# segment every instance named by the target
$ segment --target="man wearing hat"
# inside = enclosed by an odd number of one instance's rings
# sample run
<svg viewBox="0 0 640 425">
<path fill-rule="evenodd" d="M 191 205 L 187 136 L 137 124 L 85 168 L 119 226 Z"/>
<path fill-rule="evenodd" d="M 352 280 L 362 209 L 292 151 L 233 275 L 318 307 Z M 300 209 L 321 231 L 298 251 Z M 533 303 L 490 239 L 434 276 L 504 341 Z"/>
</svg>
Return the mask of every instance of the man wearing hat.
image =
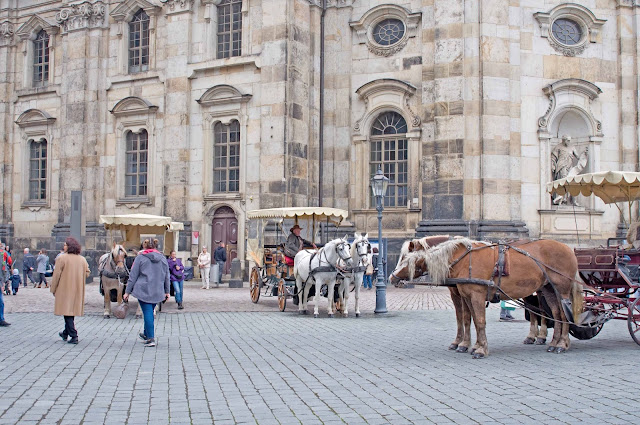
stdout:
<svg viewBox="0 0 640 425">
<path fill-rule="evenodd" d="M 296 224 L 290 230 L 290 234 L 287 239 L 284 250 L 285 257 L 285 261 L 288 266 L 294 266 L 294 258 L 297 253 L 301 250 L 305 244 L 313 246 L 313 248 L 317 249 L 317 246 L 312 242 L 308 241 L 304 239 L 300 236 L 301 231 L 301 227 Z"/>
</svg>

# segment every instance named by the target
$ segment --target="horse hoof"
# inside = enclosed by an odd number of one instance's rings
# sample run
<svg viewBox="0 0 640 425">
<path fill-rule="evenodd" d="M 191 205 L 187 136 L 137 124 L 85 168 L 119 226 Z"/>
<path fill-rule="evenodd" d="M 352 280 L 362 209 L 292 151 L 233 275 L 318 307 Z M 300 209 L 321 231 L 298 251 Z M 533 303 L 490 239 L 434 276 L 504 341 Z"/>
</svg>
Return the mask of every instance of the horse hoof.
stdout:
<svg viewBox="0 0 640 425">
<path fill-rule="evenodd" d="M 485 355 L 481 353 L 476 352 L 476 353 L 473 354 L 472 358 L 475 359 L 481 359 L 485 357 Z"/>
<path fill-rule="evenodd" d="M 547 348 L 547 352 L 552 353 L 556 351 L 556 347 L 552 346 L 550 346 Z"/>
<path fill-rule="evenodd" d="M 545 345 L 546 343 L 546 339 L 538 338 L 537 338 L 535 342 L 536 345 Z"/>
<path fill-rule="evenodd" d="M 450 350 L 456 350 L 458 348 L 458 344 L 456 344 L 452 343 L 448 348 Z"/>
<path fill-rule="evenodd" d="M 357 318 L 361 317 L 360 316 L 360 313 L 356 313 L 355 316 Z"/>
<path fill-rule="evenodd" d="M 565 352 L 568 350 L 562 347 L 558 347 L 555 352 L 556 354 L 560 354 Z"/>
<path fill-rule="evenodd" d="M 329 319 L 330 318 L 333 318 L 334 316 L 334 314 L 328 314 Z M 318 315 L 315 315 L 315 317 L 318 317 Z"/>
<path fill-rule="evenodd" d="M 342 316 L 346 318 L 348 317 L 348 314 L 346 313 Z"/>
<path fill-rule="evenodd" d="M 301 310 L 299 310 L 298 314 L 301 315 L 305 315 L 306 313 L 305 311 Z"/>
<path fill-rule="evenodd" d="M 467 353 L 468 351 L 468 347 L 462 346 L 458 346 L 458 348 L 456 350 L 457 353 Z"/>
<path fill-rule="evenodd" d="M 109 319 L 110 317 L 110 315 L 105 315 L 103 316 L 105 319 Z"/>
<path fill-rule="evenodd" d="M 319 314 L 314 314 L 314 318 L 318 318 L 319 316 Z"/>
<path fill-rule="evenodd" d="M 306 315 L 308 315 L 309 314 L 307 310 L 303 310 L 303 314 Z"/>
<path fill-rule="evenodd" d="M 476 348 L 473 348 L 470 352 L 469 354 L 474 355 L 476 352 Z"/>
<path fill-rule="evenodd" d="M 527 345 L 531 345 L 534 344 L 534 339 L 532 338 L 527 337 L 523 342 L 523 344 Z"/>
</svg>

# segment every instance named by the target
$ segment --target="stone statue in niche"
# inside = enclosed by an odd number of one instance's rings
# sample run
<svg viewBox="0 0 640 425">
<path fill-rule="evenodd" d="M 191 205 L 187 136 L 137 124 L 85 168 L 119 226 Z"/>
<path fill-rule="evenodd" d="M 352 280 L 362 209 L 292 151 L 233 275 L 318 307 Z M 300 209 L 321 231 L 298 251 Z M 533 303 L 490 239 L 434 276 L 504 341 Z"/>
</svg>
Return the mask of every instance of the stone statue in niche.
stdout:
<svg viewBox="0 0 640 425">
<path fill-rule="evenodd" d="M 574 143 L 571 142 L 571 136 L 564 135 L 561 142 L 555 146 L 551 153 L 551 171 L 553 180 L 556 180 L 579 174 L 585 168 L 588 158 L 588 148 L 586 148 L 580 154 Z M 552 193 L 552 203 L 555 205 L 573 205 L 578 206 L 575 199 L 570 194 L 560 195 Z"/>
</svg>

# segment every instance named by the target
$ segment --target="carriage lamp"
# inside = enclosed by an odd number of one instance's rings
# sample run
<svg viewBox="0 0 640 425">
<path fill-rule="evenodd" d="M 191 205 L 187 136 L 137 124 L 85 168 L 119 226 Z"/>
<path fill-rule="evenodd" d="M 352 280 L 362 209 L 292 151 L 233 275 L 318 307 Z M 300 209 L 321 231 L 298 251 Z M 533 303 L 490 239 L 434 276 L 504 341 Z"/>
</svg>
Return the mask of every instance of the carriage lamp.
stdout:
<svg viewBox="0 0 640 425">
<path fill-rule="evenodd" d="M 383 201 L 388 186 L 389 180 L 383 173 L 381 167 L 379 167 L 376 173 L 371 179 L 371 188 L 376 201 L 376 209 L 378 213 L 378 245 L 379 249 L 378 256 L 378 271 L 376 283 L 376 307 L 374 311 L 376 313 L 387 313 L 386 300 L 386 289 L 384 271 L 384 267 L 381 267 L 383 258 L 382 229 L 382 221 Z"/>
</svg>

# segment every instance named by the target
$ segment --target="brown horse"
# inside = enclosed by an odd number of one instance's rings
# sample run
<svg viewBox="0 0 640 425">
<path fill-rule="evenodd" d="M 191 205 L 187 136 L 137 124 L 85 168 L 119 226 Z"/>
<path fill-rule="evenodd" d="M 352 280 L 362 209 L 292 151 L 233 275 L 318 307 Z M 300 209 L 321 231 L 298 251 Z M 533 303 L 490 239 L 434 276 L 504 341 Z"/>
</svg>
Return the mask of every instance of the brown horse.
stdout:
<svg viewBox="0 0 640 425">
<path fill-rule="evenodd" d="M 468 343 L 465 344 L 464 334 L 470 334 L 470 312 L 465 308 L 457 288 L 453 287 L 448 287 L 452 301 L 456 314 L 456 318 L 458 325 L 457 334 L 454 342 L 450 344 L 449 349 L 462 353 L 468 352 Z M 452 239 L 451 235 L 437 235 L 414 239 L 403 243 L 400 257 L 397 264 L 399 264 L 408 253 L 418 251 L 424 251 L 441 243 Z M 547 323 L 545 317 L 537 314 L 530 314 L 530 332 L 522 343 L 528 344 L 545 345 L 547 336 Z M 542 304 L 542 296 L 531 295 L 525 299 L 525 303 L 532 304 L 535 308 Z"/>
<path fill-rule="evenodd" d="M 521 241 L 511 245 L 510 264 L 510 275 L 500 277 L 501 299 L 514 299 L 523 298 L 535 292 L 542 292 L 550 307 L 557 324 L 554 330 L 553 338 L 547 351 L 561 353 L 567 350 L 570 344 L 568 334 L 569 326 L 559 298 L 572 300 L 573 316 L 578 317 L 582 308 L 582 287 L 575 279 L 577 272 L 577 261 L 573 252 L 567 245 L 551 240 L 539 240 L 537 241 Z M 498 278 L 493 277 L 498 256 L 498 246 L 463 238 L 447 241 L 427 250 L 410 253 L 403 258 L 389 278 L 392 283 L 413 278 L 417 272 L 423 274 L 428 271 L 435 285 L 443 285 L 446 278 L 493 280 L 497 286 Z M 470 322 L 472 318 L 476 328 L 477 339 L 472 351 L 474 358 L 482 358 L 489 354 L 485 330 L 486 326 L 485 304 L 497 290 L 481 284 L 458 283 L 454 288 L 462 301 L 460 313 L 456 307 L 458 330 L 456 341 L 451 345 L 470 346 Z M 455 292 L 451 292 L 456 306 Z M 460 336 L 463 340 L 458 343 Z"/>
<path fill-rule="evenodd" d="M 108 319 L 111 315 L 111 290 L 115 289 L 117 292 L 117 302 L 119 305 L 122 301 L 122 293 L 124 288 L 124 284 L 128 277 L 129 273 L 125 265 L 126 251 L 122 245 L 114 243 L 111 251 L 100 257 L 98 269 L 100 274 L 101 282 L 101 291 L 104 296 L 104 311 L 103 316 Z"/>
</svg>

